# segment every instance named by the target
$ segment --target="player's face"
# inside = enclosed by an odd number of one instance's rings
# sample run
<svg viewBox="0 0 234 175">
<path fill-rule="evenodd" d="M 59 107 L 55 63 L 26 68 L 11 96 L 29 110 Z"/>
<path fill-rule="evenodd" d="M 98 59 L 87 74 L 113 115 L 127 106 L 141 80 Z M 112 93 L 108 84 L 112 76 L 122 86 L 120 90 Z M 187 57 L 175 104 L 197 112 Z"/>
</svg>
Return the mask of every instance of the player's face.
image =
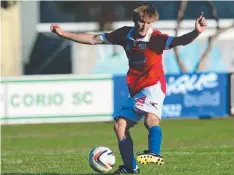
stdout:
<svg viewBox="0 0 234 175">
<path fill-rule="evenodd" d="M 135 27 L 137 34 L 138 35 L 144 37 L 147 33 L 149 29 L 153 23 L 151 19 L 144 19 L 141 17 L 135 21 Z"/>
</svg>

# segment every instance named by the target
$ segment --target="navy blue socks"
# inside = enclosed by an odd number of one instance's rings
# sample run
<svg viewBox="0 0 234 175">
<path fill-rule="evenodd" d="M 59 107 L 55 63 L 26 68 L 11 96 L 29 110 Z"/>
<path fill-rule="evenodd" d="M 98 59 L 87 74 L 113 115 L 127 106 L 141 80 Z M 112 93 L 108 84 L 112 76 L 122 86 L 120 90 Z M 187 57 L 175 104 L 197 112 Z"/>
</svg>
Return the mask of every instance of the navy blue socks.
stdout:
<svg viewBox="0 0 234 175">
<path fill-rule="evenodd" d="M 132 141 L 131 137 L 127 137 L 129 138 L 123 139 L 123 140 L 119 142 L 119 148 L 122 159 L 125 167 L 129 169 L 135 169 L 136 167 L 136 160 L 134 156 L 133 145 L 133 139 Z"/>
</svg>

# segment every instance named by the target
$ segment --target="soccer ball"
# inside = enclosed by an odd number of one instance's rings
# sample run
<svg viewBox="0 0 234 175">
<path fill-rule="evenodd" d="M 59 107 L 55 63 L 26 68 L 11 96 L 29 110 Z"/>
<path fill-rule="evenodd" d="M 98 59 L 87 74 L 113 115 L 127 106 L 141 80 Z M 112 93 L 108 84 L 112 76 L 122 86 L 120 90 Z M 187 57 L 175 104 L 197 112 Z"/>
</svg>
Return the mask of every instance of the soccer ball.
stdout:
<svg viewBox="0 0 234 175">
<path fill-rule="evenodd" d="M 97 147 L 92 150 L 91 151 L 89 155 L 89 163 L 92 169 L 97 172 L 101 173 L 105 173 L 109 171 L 113 168 L 114 165 L 116 160 L 115 161 L 115 156 L 113 152 L 109 148 L 102 146 L 98 146 L 100 147 Z"/>
</svg>

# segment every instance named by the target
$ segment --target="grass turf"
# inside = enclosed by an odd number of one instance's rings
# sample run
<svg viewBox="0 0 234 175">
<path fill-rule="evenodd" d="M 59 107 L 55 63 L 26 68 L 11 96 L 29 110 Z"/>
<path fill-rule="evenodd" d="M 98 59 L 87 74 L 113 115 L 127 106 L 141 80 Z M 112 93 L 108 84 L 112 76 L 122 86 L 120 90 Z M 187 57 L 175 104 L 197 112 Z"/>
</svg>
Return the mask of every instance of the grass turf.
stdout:
<svg viewBox="0 0 234 175">
<path fill-rule="evenodd" d="M 117 159 L 116 166 L 112 169 L 115 170 L 122 162 L 118 150 L 116 138 L 113 129 L 113 123 L 73 123 L 69 124 L 49 124 L 27 125 L 7 125 L 1 126 L 1 173 L 5 175 L 10 175 L 14 174 L 23 175 L 70 175 L 74 174 L 79 175 L 84 175 L 97 174 L 90 167 L 88 163 L 88 154 L 93 147 L 100 146 L 106 146 L 112 149 L 115 153 Z M 163 132 L 162 154 L 165 158 L 165 163 L 163 166 L 151 165 L 140 165 L 142 175 L 229 175 L 234 175 L 234 118 L 226 118 L 224 119 L 198 120 L 199 119 L 179 120 L 162 120 L 161 125 Z M 131 129 L 132 136 L 135 146 L 135 153 L 147 149 L 147 132 L 142 122 Z"/>
</svg>

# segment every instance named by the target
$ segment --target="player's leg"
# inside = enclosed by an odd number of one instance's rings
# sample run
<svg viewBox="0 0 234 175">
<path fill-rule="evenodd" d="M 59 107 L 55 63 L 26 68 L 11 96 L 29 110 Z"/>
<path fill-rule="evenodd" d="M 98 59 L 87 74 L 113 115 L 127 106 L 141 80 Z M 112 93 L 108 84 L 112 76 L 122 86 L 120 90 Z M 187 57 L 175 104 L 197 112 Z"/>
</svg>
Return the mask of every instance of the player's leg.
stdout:
<svg viewBox="0 0 234 175">
<path fill-rule="evenodd" d="M 162 132 L 162 131 L 159 125 L 160 120 L 159 117 L 154 114 L 150 113 L 147 113 L 145 117 L 145 121 L 144 123 L 146 128 L 147 128 L 149 132 L 148 139 L 148 145 L 149 151 L 154 152 L 152 153 L 160 154 L 161 150 Z"/>
<path fill-rule="evenodd" d="M 133 141 L 130 134 L 129 129 L 133 124 L 132 125 L 130 120 L 129 122 L 126 118 L 122 118 L 120 116 L 114 126 L 114 128 L 116 135 L 118 139 L 119 149 L 123 162 L 124 166 L 123 164 L 122 171 L 124 172 L 123 168 L 127 169 L 126 170 L 126 172 L 131 172 L 129 173 L 136 171 L 138 168 L 136 164 L 136 160 L 134 156 L 133 143 Z"/>
<path fill-rule="evenodd" d="M 120 166 L 119 169 L 114 172 L 114 174 L 124 174 L 131 173 L 135 174 L 140 172 L 139 168 L 136 164 L 136 161 L 134 157 L 133 145 L 133 141 L 130 135 L 129 129 L 132 127 L 142 119 L 143 115 L 139 114 L 138 114 L 133 110 L 134 104 L 134 100 L 131 98 L 129 98 L 115 116 L 114 118 L 116 122 L 114 128 L 116 134 L 118 139 L 120 153 L 123 160 L 124 165 Z"/>
<path fill-rule="evenodd" d="M 122 174 L 131 173 L 135 174 L 140 172 L 140 171 L 136 163 L 136 160 L 134 156 L 133 143 L 129 130 L 134 124 L 133 122 L 128 120 L 127 118 L 119 117 L 118 117 L 117 121 L 114 125 L 114 130 L 118 139 L 119 149 L 123 161 L 123 165 L 119 167 L 120 168 L 113 173 L 116 174 Z"/>
<path fill-rule="evenodd" d="M 160 156 L 161 150 L 162 132 L 162 131 L 159 125 L 160 120 L 159 117 L 154 114 L 150 113 L 146 113 L 145 120 L 145 122 L 144 123 L 149 132 L 148 139 L 148 150 L 147 150 L 142 153 L 138 153 L 137 157 L 137 161 L 142 164 L 153 163 L 160 165 L 164 164 L 164 160 L 162 156 Z"/>
<path fill-rule="evenodd" d="M 143 164 L 150 163 L 162 164 L 164 163 L 163 159 L 160 155 L 160 151 L 162 136 L 162 132 L 160 127 L 159 124 L 161 118 L 163 101 L 165 97 L 165 95 L 162 91 L 160 82 L 157 84 L 144 89 L 138 94 L 135 97 L 135 108 L 144 112 L 145 114 L 145 125 L 149 132 L 148 139 L 148 148 L 149 150 L 142 153 L 137 154 L 136 158 L 138 162 Z"/>
</svg>

